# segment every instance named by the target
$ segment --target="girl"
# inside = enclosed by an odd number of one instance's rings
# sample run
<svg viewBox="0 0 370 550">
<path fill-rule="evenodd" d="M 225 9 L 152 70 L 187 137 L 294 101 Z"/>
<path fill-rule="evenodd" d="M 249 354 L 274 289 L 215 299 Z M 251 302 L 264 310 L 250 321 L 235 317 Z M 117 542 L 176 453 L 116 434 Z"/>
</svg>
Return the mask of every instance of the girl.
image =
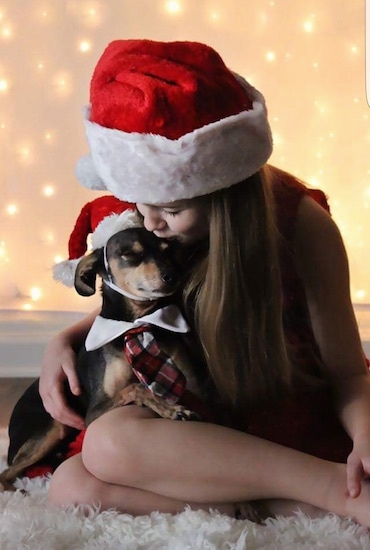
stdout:
<svg viewBox="0 0 370 550">
<path fill-rule="evenodd" d="M 366 480 L 370 470 L 370 380 L 350 300 L 347 259 L 339 232 L 329 214 L 324 194 L 309 189 L 292 176 L 266 164 L 273 148 L 263 95 L 228 70 L 216 52 L 201 44 L 185 42 L 169 43 L 135 40 L 112 42 L 104 52 L 94 72 L 91 84 L 91 105 L 84 115 L 91 156 L 80 162 L 77 175 L 90 188 L 107 188 L 120 199 L 135 202 L 147 229 L 164 238 L 175 238 L 195 251 L 198 257 L 184 291 L 184 304 L 197 329 L 207 363 L 212 391 L 211 403 L 219 415 L 219 424 L 196 422 L 176 422 L 155 418 L 152 412 L 132 405 L 110 411 L 88 426 L 81 453 L 65 461 L 54 473 L 50 488 L 50 501 L 60 504 L 101 502 L 103 509 L 114 507 L 136 515 L 156 510 L 175 513 L 188 504 L 197 509 L 216 508 L 231 515 L 249 513 L 240 503 L 250 501 L 261 515 L 289 512 L 297 504 L 349 516 L 370 527 L 370 495 Z M 74 352 L 83 342 L 95 314 L 57 335 L 46 350 L 39 388 L 45 407 L 55 419 L 81 429 L 83 421 L 66 407 L 61 386 L 66 378 L 74 394 L 80 391 L 74 368 Z M 336 423 L 328 399 L 334 403 L 350 440 Z"/>
</svg>

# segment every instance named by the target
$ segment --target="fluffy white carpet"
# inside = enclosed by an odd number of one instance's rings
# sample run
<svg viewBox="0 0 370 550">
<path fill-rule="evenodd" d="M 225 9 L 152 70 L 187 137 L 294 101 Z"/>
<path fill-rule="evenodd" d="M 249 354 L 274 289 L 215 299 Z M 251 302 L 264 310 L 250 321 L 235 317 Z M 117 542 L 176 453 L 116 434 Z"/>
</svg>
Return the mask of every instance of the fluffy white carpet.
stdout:
<svg viewBox="0 0 370 550">
<path fill-rule="evenodd" d="M 370 536 L 367 530 L 350 521 L 330 514 L 320 519 L 311 520 L 300 513 L 288 518 L 269 519 L 264 527 L 247 521 L 237 521 L 215 512 L 195 512 L 189 509 L 174 517 L 167 514 L 153 513 L 149 516 L 135 517 L 113 511 L 103 512 L 91 508 L 87 516 L 77 507 L 62 511 L 48 506 L 47 501 L 48 478 L 22 479 L 17 481 L 17 487 L 28 490 L 30 494 L 0 492 L 0 550 L 119 550 L 253 550 L 306 550 L 310 549 L 335 550 L 361 550 L 370 549 Z M 5 430 L 0 430 L 0 471 L 4 469 L 7 440 Z"/>
</svg>

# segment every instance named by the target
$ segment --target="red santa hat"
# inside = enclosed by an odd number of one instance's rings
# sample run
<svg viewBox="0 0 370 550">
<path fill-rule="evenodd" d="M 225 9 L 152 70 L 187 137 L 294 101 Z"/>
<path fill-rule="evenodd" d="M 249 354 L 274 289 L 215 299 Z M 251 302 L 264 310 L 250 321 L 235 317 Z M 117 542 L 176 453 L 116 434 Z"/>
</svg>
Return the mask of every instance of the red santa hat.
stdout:
<svg viewBox="0 0 370 550">
<path fill-rule="evenodd" d="M 92 77 L 90 91 L 90 105 L 84 109 L 84 119 L 90 154 L 77 163 L 76 174 L 82 184 L 91 189 L 107 189 L 120 199 L 138 203 L 165 203 L 204 195 L 240 182 L 255 173 L 268 159 L 272 151 L 272 141 L 264 97 L 241 77 L 231 72 L 212 48 L 196 42 L 158 42 L 146 40 L 117 40 L 108 45 L 97 64 Z"/>
<path fill-rule="evenodd" d="M 122 201 L 112 196 L 102 196 L 86 204 L 81 210 L 69 239 L 68 246 L 68 251 L 69 255 L 68 259 L 56 264 L 53 268 L 53 275 L 54 279 L 70 287 L 74 286 L 74 277 L 77 265 L 80 260 L 88 249 L 87 240 L 91 233 L 91 244 L 93 250 L 104 246 L 111 236 L 121 230 L 130 227 L 142 226 L 140 219 L 135 211 L 135 205 Z"/>
</svg>

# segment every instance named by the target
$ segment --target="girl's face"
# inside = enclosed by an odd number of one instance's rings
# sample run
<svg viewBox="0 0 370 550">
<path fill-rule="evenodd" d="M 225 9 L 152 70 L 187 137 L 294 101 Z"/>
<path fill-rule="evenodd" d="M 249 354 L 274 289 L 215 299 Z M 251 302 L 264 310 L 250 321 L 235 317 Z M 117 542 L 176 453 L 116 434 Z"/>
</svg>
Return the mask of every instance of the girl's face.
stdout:
<svg viewBox="0 0 370 550">
<path fill-rule="evenodd" d="M 144 225 L 147 230 L 152 232 L 160 238 L 175 239 L 186 245 L 194 243 L 202 239 L 208 234 L 209 230 L 208 207 L 205 199 L 182 200 L 170 203 L 157 205 L 151 205 L 139 203 L 135 206 L 144 218 Z"/>
</svg>

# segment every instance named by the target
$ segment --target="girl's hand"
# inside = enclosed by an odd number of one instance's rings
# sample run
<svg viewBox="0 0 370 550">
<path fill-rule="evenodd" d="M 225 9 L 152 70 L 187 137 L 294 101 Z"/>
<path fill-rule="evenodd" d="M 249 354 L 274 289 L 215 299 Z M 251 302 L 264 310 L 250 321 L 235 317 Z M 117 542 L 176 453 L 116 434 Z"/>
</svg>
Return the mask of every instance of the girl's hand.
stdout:
<svg viewBox="0 0 370 550">
<path fill-rule="evenodd" d="M 42 368 L 40 376 L 39 391 L 46 411 L 56 420 L 62 423 L 80 430 L 82 430 L 85 426 L 83 419 L 67 405 L 64 390 L 64 382 L 67 380 L 72 393 L 78 397 L 81 391 L 75 367 L 76 357 L 68 338 L 63 336 L 63 334 L 59 334 L 51 340 L 44 353 Z"/>
<path fill-rule="evenodd" d="M 370 434 L 367 436 L 363 436 L 354 443 L 353 449 L 347 460 L 347 486 L 349 494 L 353 499 L 359 496 L 361 491 L 361 482 L 365 479 L 370 477 Z"/>
</svg>

